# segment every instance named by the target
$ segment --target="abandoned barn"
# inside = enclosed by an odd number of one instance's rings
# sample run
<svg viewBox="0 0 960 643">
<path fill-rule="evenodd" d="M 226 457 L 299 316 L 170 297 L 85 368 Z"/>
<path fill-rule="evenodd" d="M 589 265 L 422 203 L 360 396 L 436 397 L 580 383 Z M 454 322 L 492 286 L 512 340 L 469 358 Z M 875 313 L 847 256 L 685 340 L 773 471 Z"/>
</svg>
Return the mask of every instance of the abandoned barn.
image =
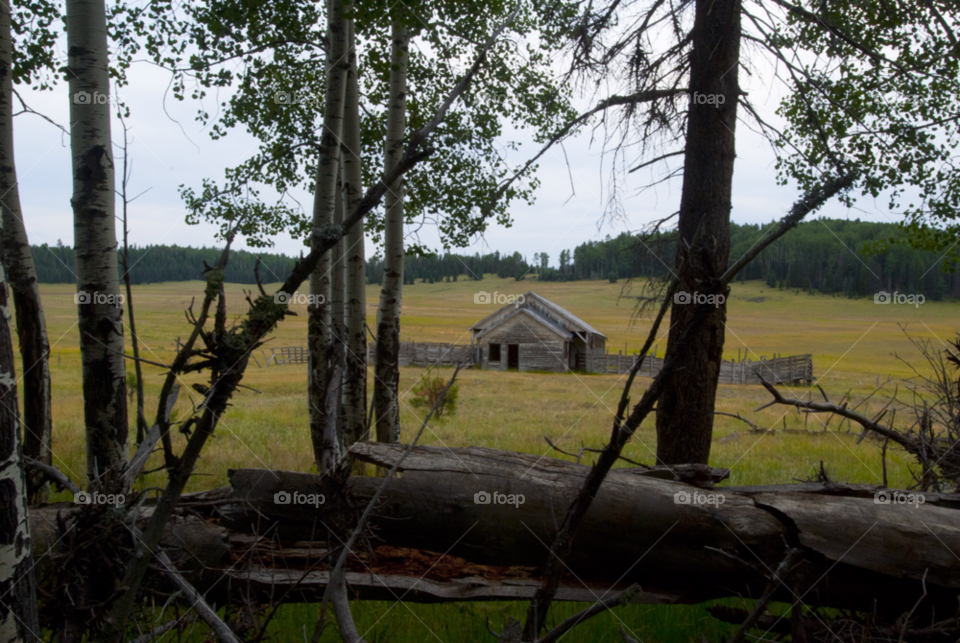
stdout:
<svg viewBox="0 0 960 643">
<path fill-rule="evenodd" d="M 509 303 L 471 327 L 473 344 L 479 348 L 479 365 L 483 368 L 506 370 L 511 368 L 523 371 L 537 370 L 563 372 L 569 370 L 585 370 L 588 355 L 605 353 L 606 336 L 563 308 L 532 292 L 528 292 L 513 303 Z"/>
</svg>

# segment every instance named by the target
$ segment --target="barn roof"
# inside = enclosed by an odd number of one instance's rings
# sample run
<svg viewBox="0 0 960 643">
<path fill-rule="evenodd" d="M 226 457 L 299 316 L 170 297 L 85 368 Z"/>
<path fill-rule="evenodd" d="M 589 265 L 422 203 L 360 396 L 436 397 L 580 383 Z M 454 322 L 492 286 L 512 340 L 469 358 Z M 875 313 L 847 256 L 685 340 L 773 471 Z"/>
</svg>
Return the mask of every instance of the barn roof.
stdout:
<svg viewBox="0 0 960 643">
<path fill-rule="evenodd" d="M 569 332 L 583 332 L 606 338 L 603 334 L 579 318 L 560 306 L 529 290 L 524 296 L 524 303 L 519 305 L 512 303 L 505 305 L 472 326 L 471 330 L 483 332 L 489 330 L 488 326 L 492 323 L 492 327 L 498 326 L 514 314 L 504 314 L 509 307 L 518 310 L 527 310 L 539 320 L 549 326 L 562 328 Z"/>
<path fill-rule="evenodd" d="M 522 307 L 515 307 L 515 309 L 507 314 L 496 323 L 480 331 L 477 335 L 478 339 L 488 332 L 497 328 L 507 321 L 520 314 L 527 315 L 567 341 L 573 339 L 573 333 L 563 328 L 545 316 L 533 309 Z"/>
</svg>

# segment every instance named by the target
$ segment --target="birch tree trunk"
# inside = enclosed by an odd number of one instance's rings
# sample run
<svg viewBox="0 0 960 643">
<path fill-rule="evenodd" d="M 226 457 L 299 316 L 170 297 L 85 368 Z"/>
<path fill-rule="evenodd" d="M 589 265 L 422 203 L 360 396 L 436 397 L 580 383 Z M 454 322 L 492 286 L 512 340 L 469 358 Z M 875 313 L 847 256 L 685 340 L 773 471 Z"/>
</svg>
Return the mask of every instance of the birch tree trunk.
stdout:
<svg viewBox="0 0 960 643">
<path fill-rule="evenodd" d="M 331 250 L 330 295 L 330 316 L 331 352 L 336 375 L 331 384 L 335 417 L 335 434 L 337 442 L 338 454 L 346 454 L 343 433 L 343 380 L 346 344 L 344 309 L 345 267 L 344 260 L 345 238 L 341 238 L 335 247 Z M 342 150 L 339 162 L 335 204 L 332 223 L 336 226 L 340 226 L 344 218 L 343 190 L 342 186 L 343 164 Z"/>
<path fill-rule="evenodd" d="M 347 234 L 344 252 L 345 286 L 344 316 L 347 345 L 343 397 L 344 420 L 343 437 L 345 445 L 349 446 L 358 440 L 366 440 L 367 399 L 366 282 L 365 246 L 363 221 L 359 221 Z M 363 195 L 359 104 L 359 88 L 356 45 L 351 20 L 348 26 L 350 51 L 343 124 L 342 174 L 343 204 L 348 213 L 354 211 Z"/>
<path fill-rule="evenodd" d="M 308 396 L 311 436 L 316 463 L 320 471 L 327 471 L 334 466 L 338 458 L 336 432 L 336 404 L 331 414 L 330 396 L 335 392 L 339 396 L 339 383 L 334 378 L 335 360 L 333 359 L 330 303 L 332 252 L 328 252 L 320 260 L 310 278 L 310 291 L 317 299 L 308 306 L 308 337 L 309 355 Z M 317 249 L 332 227 L 337 198 L 337 184 L 347 62 L 347 36 L 345 22 L 342 18 L 342 0 L 328 0 L 328 35 L 330 45 L 327 60 L 327 82 L 324 101 L 323 128 L 320 144 L 314 200 L 311 248 Z"/>
<path fill-rule="evenodd" d="M 33 558 L 31 548 L 25 474 L 24 474 L 14 358 L 5 272 L 0 260 L 0 643 L 39 641 L 39 631 Z M 9 64 L 10 42 L 10 7 L 5 4 L 0 9 L 0 50 Z M 10 68 L 8 63 L 3 69 L 8 72 Z M 3 81 L 9 82 L 9 72 Z"/>
<path fill-rule="evenodd" d="M 388 190 L 384 197 L 385 211 L 384 240 L 384 273 L 377 314 L 376 355 L 374 396 L 377 441 L 398 444 L 400 437 L 399 406 L 398 394 L 399 376 L 400 321 L 402 298 L 404 251 L 403 228 L 404 224 L 403 181 L 398 179 Z M 391 65 L 385 151 L 385 173 L 390 173 L 402 156 L 406 114 L 406 78 L 408 59 L 409 31 L 395 20 L 392 26 Z"/>
<path fill-rule="evenodd" d="M 0 10 L 0 102 L 0 212 L 0 221 L 2 226 L 6 275 L 15 306 L 17 332 L 23 369 L 24 431 L 24 454 L 43 463 L 51 464 L 51 434 L 52 430 L 49 346 L 44 315 L 37 282 L 37 276 L 21 211 L 14 154 L 12 88 L 12 48 L 10 8 L 5 4 Z M 40 504 L 47 499 L 47 485 L 43 476 L 27 475 L 27 493 L 30 504 Z"/>
<path fill-rule="evenodd" d="M 696 0 L 693 49 L 690 59 L 690 101 L 678 230 L 681 238 L 675 260 L 682 292 L 707 294 L 716 287 L 728 264 L 730 242 L 729 231 L 732 180 L 734 171 L 736 114 L 739 94 L 738 82 L 741 0 Z M 681 365 L 668 380 L 664 392 L 657 405 L 656 423 L 658 464 L 707 463 L 711 447 L 715 400 L 723 349 L 726 312 L 725 304 L 711 307 L 700 331 L 682 344 L 679 340 L 704 305 L 673 303 L 666 359 L 681 358 Z M 696 235 L 699 239 L 697 247 L 690 248 Z"/>
<path fill-rule="evenodd" d="M 66 14 L 73 181 L 74 241 L 78 282 L 78 304 L 87 454 L 87 473 L 91 481 L 103 477 L 109 470 L 115 473 L 126 465 L 128 435 L 122 301 L 120 296 L 115 221 L 114 162 L 110 126 L 111 115 L 105 9 L 103 0 L 66 0 Z M 111 487 L 112 475 L 101 482 Z"/>
</svg>

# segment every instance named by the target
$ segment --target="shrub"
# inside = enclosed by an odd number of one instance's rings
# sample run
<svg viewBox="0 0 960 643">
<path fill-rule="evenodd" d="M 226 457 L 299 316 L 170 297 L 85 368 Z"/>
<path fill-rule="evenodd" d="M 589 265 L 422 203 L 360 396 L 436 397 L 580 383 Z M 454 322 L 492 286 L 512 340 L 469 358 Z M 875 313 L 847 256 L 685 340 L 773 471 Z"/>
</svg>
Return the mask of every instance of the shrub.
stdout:
<svg viewBox="0 0 960 643">
<path fill-rule="evenodd" d="M 420 382 L 412 389 L 415 395 L 410 404 L 417 408 L 423 408 L 428 410 L 436 404 L 447 383 L 443 378 L 433 377 L 429 369 Z M 438 418 L 442 417 L 444 413 L 451 414 L 456 412 L 458 393 L 458 385 L 454 384 L 447 392 L 435 411 L 434 416 Z"/>
</svg>

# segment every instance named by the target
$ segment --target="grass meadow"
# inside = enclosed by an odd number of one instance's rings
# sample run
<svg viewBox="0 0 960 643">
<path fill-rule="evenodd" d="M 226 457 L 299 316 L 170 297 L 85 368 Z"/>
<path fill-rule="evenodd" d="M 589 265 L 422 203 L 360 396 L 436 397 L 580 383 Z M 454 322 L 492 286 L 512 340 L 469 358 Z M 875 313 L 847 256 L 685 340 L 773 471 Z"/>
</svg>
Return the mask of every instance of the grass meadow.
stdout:
<svg viewBox="0 0 960 643">
<path fill-rule="evenodd" d="M 960 331 L 960 302 L 929 302 L 916 307 L 773 289 L 760 282 L 734 283 L 728 305 L 725 359 L 812 353 L 815 377 L 834 402 L 848 394 L 855 405 L 889 379 L 883 391 L 860 407 L 867 414 L 880 411 L 882 397 L 926 366 L 903 330 L 940 348 Z M 427 427 L 422 443 L 455 447 L 475 445 L 562 457 L 547 446 L 545 436 L 567 452 L 604 445 L 624 381 L 624 376 L 471 371 L 461 372 L 458 412 Z M 771 398 L 760 386 L 720 386 L 717 410 L 741 414 L 770 431 L 757 434 L 737 419 L 718 415 L 710 465 L 731 468 L 731 485 L 784 483 L 812 476 L 822 460 L 833 480 L 875 484 L 882 482 L 880 445 L 871 439 L 858 441 L 858 432 L 825 417 L 803 415 L 781 406 L 753 412 Z M 306 307 L 293 307 L 300 314 L 283 322 L 251 364 L 241 389 L 206 450 L 188 492 L 224 485 L 229 468 L 254 467 L 308 471 L 313 467 L 307 421 L 306 364 L 263 367 L 272 347 L 306 345 Z M 469 327 L 497 307 L 474 303 L 475 292 L 519 294 L 532 290 L 566 308 L 608 336 L 608 350 L 638 351 L 646 336 L 651 320 L 633 316 L 638 287 L 593 280 L 563 283 L 505 280 L 489 275 L 482 280 L 404 286 L 402 340 L 469 343 Z M 53 438 L 54 465 L 82 484 L 85 465 L 79 344 L 72 284 L 41 285 L 51 346 L 54 427 Z M 521 616 L 525 605 L 512 603 L 426 605 L 365 603 L 357 607 L 358 623 L 370 641 L 493 641 L 485 629 L 486 618 L 494 626 L 508 615 Z M 596 619 L 564 638 L 568 641 L 619 641 L 620 619 L 639 640 L 680 643 L 731 632 L 706 616 L 701 607 L 629 606 Z M 142 357 L 165 364 L 173 360 L 176 337 L 186 338 L 190 330 L 183 313 L 193 297 L 202 298 L 201 281 L 145 285 L 133 288 Z M 313 606 L 287 606 L 277 616 L 275 641 L 303 641 L 302 624 L 310 631 L 317 612 Z M 409 405 L 411 391 L 427 369 L 412 367 L 401 369 L 403 435 L 411 437 L 422 421 L 422 411 Z M 657 441 L 651 417 L 625 451 L 627 458 L 653 464 Z M 908 459 L 891 448 L 887 460 L 890 487 L 909 485 Z M 148 419 L 152 421 L 163 375 L 160 368 L 144 365 Z M 227 285 L 228 312 L 238 319 L 246 309 L 242 285 Z M 185 378 L 176 411 L 182 416 L 199 397 L 188 386 L 202 376 Z M 367 289 L 368 319 L 375 319 L 378 286 Z M 156 472 L 142 481 L 145 487 L 160 487 L 163 475 Z M 639 377 L 632 396 L 636 400 L 650 380 Z M 788 392 L 798 397 L 812 393 L 805 387 L 792 387 Z M 557 609 L 558 619 L 581 606 L 566 605 Z M 451 369 L 437 369 L 438 376 L 448 376 Z M 330 631 L 323 640 L 337 640 Z"/>
</svg>

